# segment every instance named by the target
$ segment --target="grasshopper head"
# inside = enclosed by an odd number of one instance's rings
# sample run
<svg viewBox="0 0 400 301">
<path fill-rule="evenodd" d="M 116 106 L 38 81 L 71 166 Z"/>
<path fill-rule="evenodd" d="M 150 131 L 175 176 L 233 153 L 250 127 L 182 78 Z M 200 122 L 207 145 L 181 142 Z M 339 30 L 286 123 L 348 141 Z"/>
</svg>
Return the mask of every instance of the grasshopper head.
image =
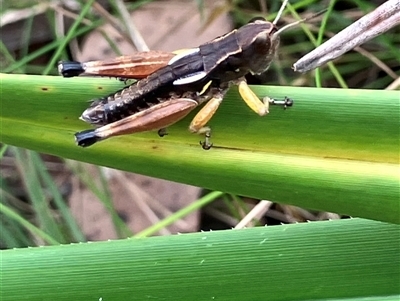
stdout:
<svg viewBox="0 0 400 301">
<path fill-rule="evenodd" d="M 279 45 L 280 37 L 281 33 L 301 23 L 316 17 L 327 11 L 324 10 L 307 18 L 302 19 L 286 25 L 278 30 L 276 26 L 289 0 L 284 0 L 281 7 L 278 12 L 274 22 L 269 22 L 262 18 L 255 18 L 237 31 L 238 43 L 242 51 L 236 55 L 239 60 L 242 60 L 243 64 L 237 68 L 240 70 L 246 71 L 255 74 L 260 74 L 267 71 L 275 55 Z M 232 64 L 234 61 L 232 58 Z"/>
<path fill-rule="evenodd" d="M 252 20 L 247 24 L 239 29 L 237 33 L 238 42 L 242 50 L 242 52 L 238 55 L 248 69 L 247 71 L 253 74 L 260 74 L 266 71 L 274 58 L 276 52 L 279 45 L 279 35 L 274 35 L 278 30 L 274 23 L 269 22 L 262 18 L 257 18 Z"/>
</svg>

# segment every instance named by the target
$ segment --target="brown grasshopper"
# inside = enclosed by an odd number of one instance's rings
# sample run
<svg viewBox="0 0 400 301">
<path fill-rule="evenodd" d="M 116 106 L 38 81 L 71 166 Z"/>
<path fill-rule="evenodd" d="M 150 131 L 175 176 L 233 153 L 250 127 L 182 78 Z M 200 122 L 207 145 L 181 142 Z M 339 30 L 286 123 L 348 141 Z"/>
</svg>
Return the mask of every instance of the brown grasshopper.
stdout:
<svg viewBox="0 0 400 301">
<path fill-rule="evenodd" d="M 161 130 L 180 120 L 200 104 L 206 103 L 194 118 L 189 127 L 190 132 L 205 134 L 206 140 L 200 143 L 204 149 L 209 149 L 213 145 L 209 142 L 210 130 L 206 125 L 218 108 L 226 92 L 232 84 L 238 85 L 240 95 L 251 109 L 261 116 L 268 114 L 268 107 L 270 103 L 286 106 L 292 105 L 292 100 L 276 101 L 266 98 L 261 101 L 248 86 L 244 77 L 247 73 L 258 74 L 265 72 L 269 67 L 273 59 L 279 44 L 279 36 L 281 32 L 305 20 L 290 24 L 278 30 L 276 24 L 286 5 L 286 0 L 280 9 L 277 17 L 272 23 L 260 18 L 255 19 L 243 26 L 196 48 L 191 49 L 175 56 L 164 66 L 135 83 L 107 97 L 95 100 L 89 108 L 83 112 L 81 119 L 95 125 L 101 125 L 99 128 L 76 133 L 76 140 L 79 146 L 88 146 L 98 141 L 114 136 L 153 130 Z"/>
</svg>

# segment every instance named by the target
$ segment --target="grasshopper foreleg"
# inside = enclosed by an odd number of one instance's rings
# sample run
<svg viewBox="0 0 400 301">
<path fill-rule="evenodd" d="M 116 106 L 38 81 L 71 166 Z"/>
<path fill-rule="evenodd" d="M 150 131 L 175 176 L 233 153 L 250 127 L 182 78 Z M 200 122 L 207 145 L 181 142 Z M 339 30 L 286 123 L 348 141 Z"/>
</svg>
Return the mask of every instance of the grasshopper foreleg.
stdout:
<svg viewBox="0 0 400 301">
<path fill-rule="evenodd" d="M 269 110 L 269 98 L 264 98 L 262 102 L 250 88 L 245 80 L 246 79 L 240 79 L 238 82 L 239 95 L 240 94 L 242 98 L 251 109 L 258 114 L 258 115 L 263 116 L 269 113 L 268 108 Z"/>
<path fill-rule="evenodd" d="M 287 97 L 284 98 L 284 100 L 277 100 L 270 98 L 267 96 L 262 99 L 262 101 L 259 99 L 246 83 L 245 79 L 239 79 L 237 83 L 238 85 L 239 92 L 242 98 L 251 109 L 259 115 L 263 116 L 269 113 L 269 105 L 276 105 L 281 106 L 285 109 L 293 105 L 293 100 Z"/>
</svg>

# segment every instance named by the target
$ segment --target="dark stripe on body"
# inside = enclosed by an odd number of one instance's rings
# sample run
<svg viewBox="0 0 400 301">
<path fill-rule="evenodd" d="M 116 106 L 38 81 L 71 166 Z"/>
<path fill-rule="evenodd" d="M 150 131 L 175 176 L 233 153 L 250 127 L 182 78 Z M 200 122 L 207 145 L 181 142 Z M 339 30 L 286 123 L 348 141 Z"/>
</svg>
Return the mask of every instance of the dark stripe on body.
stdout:
<svg viewBox="0 0 400 301">
<path fill-rule="evenodd" d="M 240 52 L 241 50 L 240 46 L 238 45 L 237 36 L 236 34 L 237 30 L 235 30 L 225 35 L 220 37 L 208 43 L 204 44 L 199 47 L 203 62 L 205 72 L 209 73 L 218 66 L 219 63 L 225 60 L 229 56 Z"/>
</svg>

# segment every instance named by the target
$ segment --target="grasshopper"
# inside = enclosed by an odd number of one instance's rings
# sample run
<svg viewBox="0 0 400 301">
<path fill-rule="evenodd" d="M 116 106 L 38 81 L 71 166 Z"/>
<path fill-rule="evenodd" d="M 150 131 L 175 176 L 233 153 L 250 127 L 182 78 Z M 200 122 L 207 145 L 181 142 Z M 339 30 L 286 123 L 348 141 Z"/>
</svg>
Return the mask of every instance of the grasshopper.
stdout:
<svg viewBox="0 0 400 301">
<path fill-rule="evenodd" d="M 292 101 L 286 98 L 282 101 L 276 101 L 266 97 L 261 101 L 248 86 L 244 77 L 247 73 L 256 74 L 261 74 L 269 68 L 279 45 L 279 36 L 283 31 L 296 25 L 306 19 L 289 24 L 278 30 L 276 25 L 288 1 L 285 0 L 273 22 L 269 22 L 262 18 L 253 19 L 247 24 L 196 48 L 190 49 L 175 56 L 164 66 L 151 73 L 146 77 L 129 86 L 106 97 L 94 100 L 89 108 L 83 112 L 81 119 L 94 125 L 99 125 L 99 128 L 75 133 L 77 144 L 84 147 L 114 136 L 153 130 L 159 130 L 159 135 L 163 134 L 165 128 L 183 118 L 200 104 L 205 103 L 203 107 L 195 116 L 189 127 L 190 132 L 205 134 L 205 141 L 200 143 L 204 149 L 209 149 L 212 145 L 210 138 L 211 129 L 206 125 L 218 108 L 231 85 L 238 85 L 240 95 L 249 107 L 259 115 L 262 116 L 268 113 L 269 104 L 277 104 L 286 107 L 292 105 Z M 59 68 L 66 75 L 75 75 L 90 70 L 87 63 L 84 68 L 79 69 L 79 65 L 60 63 Z"/>
</svg>

